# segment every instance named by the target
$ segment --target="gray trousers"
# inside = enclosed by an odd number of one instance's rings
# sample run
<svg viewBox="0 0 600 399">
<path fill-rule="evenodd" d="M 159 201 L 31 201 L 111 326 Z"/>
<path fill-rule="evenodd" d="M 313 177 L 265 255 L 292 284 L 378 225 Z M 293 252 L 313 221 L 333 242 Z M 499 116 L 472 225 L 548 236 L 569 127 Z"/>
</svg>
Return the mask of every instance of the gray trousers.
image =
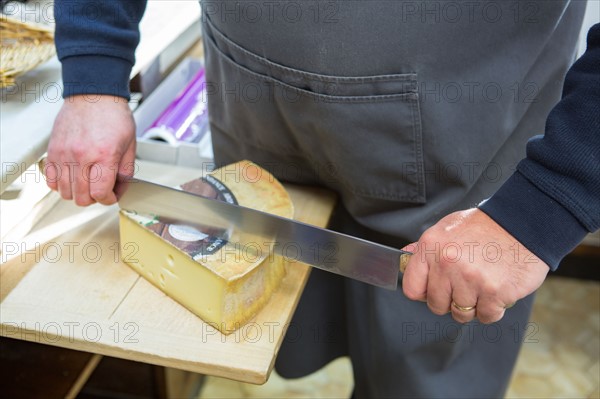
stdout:
<svg viewBox="0 0 600 399">
<path fill-rule="evenodd" d="M 339 193 L 340 203 L 330 226 L 334 229 L 397 247 L 418 239 L 423 231 L 450 212 L 471 207 L 494 193 L 524 155 L 526 140 L 543 131 L 546 115 L 560 97 L 563 77 L 572 60 L 585 5 L 583 1 L 479 2 L 346 1 L 310 2 L 241 2 L 204 0 L 203 23 L 209 106 L 216 164 L 221 165 L 247 158 L 263 166 L 283 181 L 327 187 Z M 527 325 L 533 297 L 522 300 L 499 322 L 487 327 L 476 322 L 459 325 L 448 316 L 434 316 L 423 303 L 408 301 L 400 291 L 385 291 L 314 270 L 277 359 L 276 370 L 287 378 L 309 374 L 338 356 L 349 355 L 353 361 L 356 397 L 500 397 L 504 393 L 524 336 L 535 342 L 535 326 Z"/>
</svg>

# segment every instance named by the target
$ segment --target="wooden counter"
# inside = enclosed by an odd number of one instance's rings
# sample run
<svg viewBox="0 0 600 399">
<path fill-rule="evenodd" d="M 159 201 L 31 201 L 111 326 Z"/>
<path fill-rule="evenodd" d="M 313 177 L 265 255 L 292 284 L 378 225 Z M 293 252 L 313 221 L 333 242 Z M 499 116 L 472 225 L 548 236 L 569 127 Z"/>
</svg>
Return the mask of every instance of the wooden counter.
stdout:
<svg viewBox="0 0 600 399">
<path fill-rule="evenodd" d="M 259 384 L 267 380 L 285 332 L 309 274 L 309 267 L 297 263 L 287 265 L 288 272 L 282 285 L 265 308 L 249 323 L 233 334 L 224 336 L 153 286 L 119 259 L 118 208 L 97 206 L 79 208 L 69 202 L 60 201 L 53 211 L 44 217 L 23 240 L 10 242 L 10 237 L 5 238 L 0 271 L 0 332 L 2 336 L 36 342 L 138 361 Z M 293 200 L 298 220 L 319 226 L 326 226 L 335 202 L 334 196 L 324 191 L 294 186 L 286 186 Z M 140 169 L 137 176 L 164 184 L 175 185 L 199 176 L 198 170 L 139 161 Z"/>
</svg>

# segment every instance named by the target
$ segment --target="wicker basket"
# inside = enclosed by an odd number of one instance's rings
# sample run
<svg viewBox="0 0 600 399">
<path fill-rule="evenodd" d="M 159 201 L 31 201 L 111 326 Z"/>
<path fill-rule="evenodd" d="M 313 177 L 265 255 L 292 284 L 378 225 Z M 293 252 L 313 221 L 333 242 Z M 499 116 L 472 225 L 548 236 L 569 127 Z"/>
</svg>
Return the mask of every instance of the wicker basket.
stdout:
<svg viewBox="0 0 600 399">
<path fill-rule="evenodd" d="M 1 16 L 0 19 L 0 40 L 1 44 L 0 57 L 0 89 L 14 84 L 14 78 L 17 76 L 33 69 L 40 64 L 51 58 L 55 53 L 55 49 L 53 36 L 53 32 L 46 28 L 37 26 Z"/>
</svg>

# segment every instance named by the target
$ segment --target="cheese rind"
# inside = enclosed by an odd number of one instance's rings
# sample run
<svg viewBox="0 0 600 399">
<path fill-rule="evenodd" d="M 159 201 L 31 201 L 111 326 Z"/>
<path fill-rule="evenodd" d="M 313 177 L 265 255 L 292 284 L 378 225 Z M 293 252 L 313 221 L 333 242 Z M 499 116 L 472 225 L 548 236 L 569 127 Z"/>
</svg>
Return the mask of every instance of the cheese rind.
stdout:
<svg viewBox="0 0 600 399">
<path fill-rule="evenodd" d="M 251 319 L 267 302 L 285 275 L 285 261 L 280 257 L 269 252 L 272 244 L 262 239 L 256 239 L 257 245 L 247 249 L 228 243 L 213 253 L 205 253 L 194 256 L 174 244 L 177 240 L 168 241 L 160 234 L 169 226 L 157 228 L 151 216 L 136 215 L 121 211 L 120 216 L 120 234 L 123 260 L 141 275 L 168 295 L 223 333 L 229 334 Z M 217 179 L 215 184 L 223 183 L 230 191 L 241 205 L 287 217 L 293 217 L 293 207 L 287 192 L 272 175 L 247 160 L 217 170 L 210 175 Z M 235 230 L 229 233 L 233 242 L 241 232 Z M 244 242 L 248 242 L 249 237 L 245 237 Z M 191 182 L 184 185 L 190 187 Z"/>
</svg>

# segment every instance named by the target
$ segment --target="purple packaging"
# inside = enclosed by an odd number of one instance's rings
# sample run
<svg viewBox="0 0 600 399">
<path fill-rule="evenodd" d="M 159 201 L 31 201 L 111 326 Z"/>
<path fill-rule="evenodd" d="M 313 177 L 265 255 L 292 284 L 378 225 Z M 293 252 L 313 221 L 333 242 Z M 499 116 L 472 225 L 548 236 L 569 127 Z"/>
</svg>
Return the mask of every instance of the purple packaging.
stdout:
<svg viewBox="0 0 600 399">
<path fill-rule="evenodd" d="M 162 140 L 172 145 L 176 145 L 181 142 L 198 143 L 208 130 L 208 113 L 206 99 L 206 86 L 205 71 L 202 67 L 194 77 L 154 122 L 151 126 L 141 137 L 148 139 Z"/>
</svg>

